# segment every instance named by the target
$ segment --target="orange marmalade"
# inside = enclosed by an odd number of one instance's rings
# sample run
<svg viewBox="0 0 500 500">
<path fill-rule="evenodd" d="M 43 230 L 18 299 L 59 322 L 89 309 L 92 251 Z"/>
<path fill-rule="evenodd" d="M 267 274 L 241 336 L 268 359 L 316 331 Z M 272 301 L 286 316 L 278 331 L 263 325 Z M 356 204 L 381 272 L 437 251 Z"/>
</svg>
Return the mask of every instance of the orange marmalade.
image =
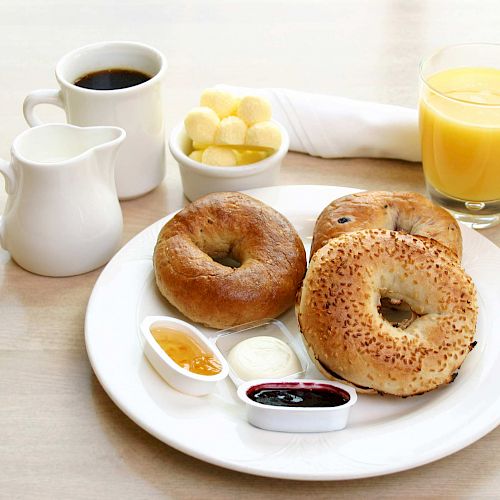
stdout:
<svg viewBox="0 0 500 500">
<path fill-rule="evenodd" d="M 160 326 L 151 326 L 151 333 L 160 346 L 173 361 L 181 367 L 193 373 L 204 375 L 215 375 L 221 372 L 222 366 L 218 359 L 211 352 L 201 345 L 191 336 L 183 332 Z"/>
</svg>

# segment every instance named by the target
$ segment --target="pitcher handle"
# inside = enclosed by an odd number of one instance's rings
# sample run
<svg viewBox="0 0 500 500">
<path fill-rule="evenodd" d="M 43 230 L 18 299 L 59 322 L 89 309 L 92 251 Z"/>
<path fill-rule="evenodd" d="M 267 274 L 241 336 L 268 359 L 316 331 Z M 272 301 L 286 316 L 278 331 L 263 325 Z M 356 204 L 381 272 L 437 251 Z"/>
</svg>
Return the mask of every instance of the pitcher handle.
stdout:
<svg viewBox="0 0 500 500">
<path fill-rule="evenodd" d="M 23 113 L 26 120 L 30 127 L 38 126 L 43 124 L 36 114 L 34 108 L 40 104 L 52 104 L 64 109 L 64 103 L 62 97 L 61 91 L 56 89 L 42 89 L 31 92 L 25 99 L 23 105 Z"/>
</svg>

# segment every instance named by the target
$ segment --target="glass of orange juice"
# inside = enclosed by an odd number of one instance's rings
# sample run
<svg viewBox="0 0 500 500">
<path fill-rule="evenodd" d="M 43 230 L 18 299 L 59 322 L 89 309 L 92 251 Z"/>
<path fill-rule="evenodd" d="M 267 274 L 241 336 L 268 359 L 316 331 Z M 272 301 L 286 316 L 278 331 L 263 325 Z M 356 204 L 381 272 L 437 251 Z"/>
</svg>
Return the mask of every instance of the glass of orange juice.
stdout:
<svg viewBox="0 0 500 500">
<path fill-rule="evenodd" d="M 428 193 L 432 200 L 451 211 L 455 217 L 477 229 L 489 227 L 500 222 L 500 44 L 463 44 L 444 48 L 422 62 L 420 69 L 421 82 L 420 87 L 419 121 L 424 172 Z"/>
</svg>

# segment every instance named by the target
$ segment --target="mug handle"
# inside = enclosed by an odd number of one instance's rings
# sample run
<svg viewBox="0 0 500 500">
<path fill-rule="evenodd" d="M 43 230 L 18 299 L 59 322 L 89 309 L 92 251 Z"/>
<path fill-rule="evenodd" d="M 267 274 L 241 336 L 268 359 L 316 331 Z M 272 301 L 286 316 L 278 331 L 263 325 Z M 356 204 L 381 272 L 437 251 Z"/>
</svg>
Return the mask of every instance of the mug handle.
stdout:
<svg viewBox="0 0 500 500">
<path fill-rule="evenodd" d="M 43 124 L 36 114 L 34 108 L 39 104 L 52 104 L 64 109 L 64 103 L 62 97 L 61 91 L 56 89 L 42 89 L 31 92 L 25 99 L 23 105 L 23 113 L 26 120 L 30 127 L 38 126 Z"/>
<path fill-rule="evenodd" d="M 11 194 L 15 191 L 17 182 L 16 181 L 15 173 L 10 163 L 0 158 L 0 173 L 4 176 L 5 180 L 5 189 L 7 194 Z M 4 238 L 4 217 L 0 215 L 0 245 L 5 249 Z"/>
<path fill-rule="evenodd" d="M 5 229 L 4 216 L 0 216 L 0 247 L 1 247 L 5 249 L 5 242 L 4 244 L 5 236 Z"/>
<path fill-rule="evenodd" d="M 7 194 L 11 194 L 15 191 L 16 185 L 16 179 L 14 170 L 9 162 L 0 158 L 0 174 L 4 175 L 5 181 L 5 190 Z"/>
</svg>

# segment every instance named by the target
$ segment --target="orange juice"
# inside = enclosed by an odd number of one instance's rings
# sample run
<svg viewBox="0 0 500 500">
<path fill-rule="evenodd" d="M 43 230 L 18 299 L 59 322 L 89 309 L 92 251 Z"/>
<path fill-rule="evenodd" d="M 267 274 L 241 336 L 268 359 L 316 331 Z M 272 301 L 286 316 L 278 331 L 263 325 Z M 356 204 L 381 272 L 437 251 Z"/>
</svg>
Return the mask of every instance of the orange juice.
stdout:
<svg viewBox="0 0 500 500">
<path fill-rule="evenodd" d="M 469 201 L 486 202 L 500 199 L 500 69 L 477 67 L 462 67 L 442 71 L 427 78 L 420 100 L 420 129 L 422 148 L 422 158 L 426 179 L 437 191 L 454 198 Z"/>
</svg>

